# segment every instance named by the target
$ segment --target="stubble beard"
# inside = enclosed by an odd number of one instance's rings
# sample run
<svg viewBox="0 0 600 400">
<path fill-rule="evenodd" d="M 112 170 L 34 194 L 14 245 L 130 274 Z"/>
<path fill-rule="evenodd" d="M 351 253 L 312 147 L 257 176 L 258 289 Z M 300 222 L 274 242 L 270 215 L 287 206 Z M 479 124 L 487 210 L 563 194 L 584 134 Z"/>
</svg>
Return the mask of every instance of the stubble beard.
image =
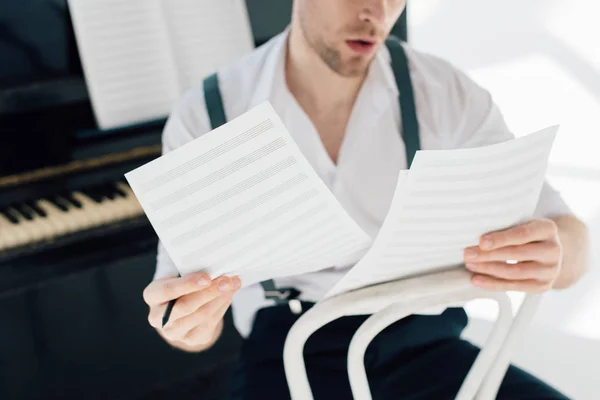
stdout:
<svg viewBox="0 0 600 400">
<path fill-rule="evenodd" d="M 340 50 L 331 45 L 327 44 L 325 40 L 321 37 L 314 37 L 310 34 L 305 22 L 301 19 L 300 23 L 302 33 L 307 43 L 330 69 L 341 76 L 350 77 L 363 75 L 367 70 L 371 60 L 364 60 L 364 57 L 358 56 L 351 57 L 348 61 L 344 63 Z"/>
<path fill-rule="evenodd" d="M 333 71 L 342 76 L 348 77 L 359 76 L 364 74 L 369 64 L 369 61 L 364 62 L 362 57 L 358 56 L 350 58 L 346 63 L 343 62 L 340 50 L 333 48 L 335 47 L 328 46 L 322 41 L 321 45 L 316 48 L 317 53 L 326 65 Z"/>
</svg>

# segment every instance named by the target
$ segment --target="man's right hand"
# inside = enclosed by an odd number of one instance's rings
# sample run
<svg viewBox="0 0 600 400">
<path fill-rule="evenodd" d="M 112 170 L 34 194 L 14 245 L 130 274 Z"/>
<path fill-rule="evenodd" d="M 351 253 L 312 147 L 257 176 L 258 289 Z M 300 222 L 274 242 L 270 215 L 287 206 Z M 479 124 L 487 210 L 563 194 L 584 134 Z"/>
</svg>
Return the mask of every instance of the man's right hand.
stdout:
<svg viewBox="0 0 600 400">
<path fill-rule="evenodd" d="M 182 278 L 171 277 L 153 281 L 146 288 L 143 293 L 143 298 L 150 308 L 148 320 L 150 324 L 172 345 L 186 351 L 201 351 L 211 347 L 221 334 L 223 317 L 231 303 L 233 294 L 242 286 L 239 277 L 233 277 L 221 276 L 211 281 L 207 273 L 196 273 Z M 162 318 L 168 302 L 173 299 L 177 299 L 171 313 L 168 323 L 162 328 Z"/>
</svg>

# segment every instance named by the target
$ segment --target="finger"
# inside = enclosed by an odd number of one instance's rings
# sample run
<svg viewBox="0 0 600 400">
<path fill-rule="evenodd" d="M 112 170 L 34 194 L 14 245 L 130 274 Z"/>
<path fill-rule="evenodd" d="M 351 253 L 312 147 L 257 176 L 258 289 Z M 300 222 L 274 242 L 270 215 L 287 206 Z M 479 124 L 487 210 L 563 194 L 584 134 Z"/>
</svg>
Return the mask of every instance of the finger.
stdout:
<svg viewBox="0 0 600 400">
<path fill-rule="evenodd" d="M 216 320 L 216 324 L 207 328 L 198 326 L 189 331 L 185 337 L 181 341 L 191 346 L 203 345 L 207 344 L 213 340 L 217 329 L 221 320 Z"/>
<path fill-rule="evenodd" d="M 519 291 L 531 293 L 540 293 L 549 290 L 551 286 L 551 282 L 541 282 L 534 280 L 506 280 L 489 276 L 476 274 L 472 278 L 472 285 L 493 291 Z"/>
<path fill-rule="evenodd" d="M 192 344 L 205 343 L 210 340 L 212 340 L 212 336 L 214 335 L 214 329 L 216 329 L 216 325 L 209 330 L 210 334 L 207 334 L 206 330 L 201 327 L 196 327 L 189 331 L 183 339 L 184 342 Z M 213 317 L 213 321 L 216 321 L 216 324 L 223 320 L 225 314 L 231 305 L 232 299 L 231 296 L 228 301 L 221 305 L 221 307 L 214 312 Z M 241 287 L 241 281 L 240 284 Z"/>
<path fill-rule="evenodd" d="M 225 302 L 218 308 L 214 311 L 213 316 L 214 320 L 219 320 L 223 318 L 226 312 L 229 308 L 230 307 L 232 302 L 232 298 L 230 296 L 229 301 Z"/>
<path fill-rule="evenodd" d="M 240 277 L 236 275 L 231 277 L 233 286 L 236 291 L 240 289 L 242 285 L 242 283 Z"/>
<path fill-rule="evenodd" d="M 191 314 L 209 302 L 224 294 L 233 294 L 235 290 L 232 279 L 226 276 L 222 276 L 215 279 L 210 286 L 202 290 L 188 294 L 180 298 L 176 301 L 170 316 L 170 320 L 173 321 Z"/>
<path fill-rule="evenodd" d="M 490 276 L 508 280 L 525 280 L 552 281 L 555 277 L 557 273 L 557 267 L 552 265 L 547 265 L 532 261 L 528 261 L 515 264 L 508 264 L 505 262 L 493 262 L 467 263 L 466 266 L 469 270 L 476 273 Z"/>
<path fill-rule="evenodd" d="M 153 281 L 146 288 L 143 293 L 143 298 L 148 305 L 154 305 L 164 303 L 188 294 L 202 289 L 210 285 L 211 281 L 208 274 L 200 272 L 185 277 L 177 278 L 165 278 Z"/>
<path fill-rule="evenodd" d="M 155 305 L 151 306 L 150 309 L 148 317 L 148 321 L 151 326 L 155 328 L 161 328 L 162 326 L 162 318 L 164 314 L 166 307 L 167 303 L 162 303 L 164 304 Z"/>
<path fill-rule="evenodd" d="M 210 301 L 190 314 L 175 320 L 171 320 L 163 329 L 164 335 L 171 340 L 181 340 L 193 329 L 197 327 L 210 330 L 217 324 L 220 318 L 215 318 L 214 316 L 223 306 L 231 304 L 231 296 L 227 294 L 223 294 L 218 297 Z"/>
<path fill-rule="evenodd" d="M 538 219 L 512 227 L 507 229 L 489 233 L 484 235 L 480 238 L 479 247 L 483 250 L 490 250 L 508 246 L 518 245 L 538 241 L 543 241 L 554 237 L 557 233 L 557 227 L 554 221 L 547 219 Z"/>
<path fill-rule="evenodd" d="M 465 249 L 464 254 L 464 258 L 467 263 L 472 262 L 505 261 L 509 260 L 522 261 L 537 261 L 547 264 L 559 263 L 561 250 L 559 243 L 547 241 L 545 242 L 537 242 L 520 245 L 504 247 L 489 251 L 483 251 L 476 246 Z"/>
</svg>

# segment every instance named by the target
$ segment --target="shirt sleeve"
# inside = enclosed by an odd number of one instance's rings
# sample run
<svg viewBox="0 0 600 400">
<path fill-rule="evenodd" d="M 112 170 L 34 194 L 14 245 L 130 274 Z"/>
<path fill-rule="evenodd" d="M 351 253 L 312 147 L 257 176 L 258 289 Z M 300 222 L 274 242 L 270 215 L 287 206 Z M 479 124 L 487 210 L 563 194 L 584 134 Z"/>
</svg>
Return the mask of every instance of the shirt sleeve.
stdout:
<svg viewBox="0 0 600 400">
<path fill-rule="evenodd" d="M 203 90 L 193 89 L 185 94 L 174 106 L 168 118 L 162 133 L 162 153 L 165 154 L 181 146 L 210 131 L 210 125 L 208 115 L 206 111 Z M 170 276 L 177 276 L 178 271 L 175 265 L 163 244 L 159 240 L 157 251 L 156 268 L 155 270 L 154 279 L 159 279 Z"/>
<path fill-rule="evenodd" d="M 495 144 L 515 138 L 515 136 L 509 129 L 499 108 L 488 91 L 480 86 L 461 71 L 454 69 L 454 77 L 452 85 L 454 93 L 453 98 L 457 99 L 460 109 L 453 108 L 457 116 L 449 119 L 454 125 L 447 127 L 449 132 L 452 132 L 452 145 L 458 148 L 469 148 Z M 572 214 L 571 210 L 565 202 L 560 193 L 545 179 L 533 217 L 540 218 L 551 218 L 559 215 Z"/>
</svg>

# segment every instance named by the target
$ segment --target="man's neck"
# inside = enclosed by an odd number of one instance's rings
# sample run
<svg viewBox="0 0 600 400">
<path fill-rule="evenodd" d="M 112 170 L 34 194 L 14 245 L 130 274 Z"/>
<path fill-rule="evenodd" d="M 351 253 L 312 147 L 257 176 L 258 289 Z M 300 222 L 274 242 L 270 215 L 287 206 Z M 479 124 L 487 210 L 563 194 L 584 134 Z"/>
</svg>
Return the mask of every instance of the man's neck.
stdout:
<svg viewBox="0 0 600 400">
<path fill-rule="evenodd" d="M 329 112 L 339 109 L 351 109 L 366 74 L 359 76 L 348 77 L 342 76 L 332 70 L 309 45 L 304 37 L 300 27 L 296 24 L 291 26 L 288 38 L 285 65 L 285 73 L 287 86 L 293 95 L 304 108 L 308 107 L 314 111 Z"/>
</svg>

